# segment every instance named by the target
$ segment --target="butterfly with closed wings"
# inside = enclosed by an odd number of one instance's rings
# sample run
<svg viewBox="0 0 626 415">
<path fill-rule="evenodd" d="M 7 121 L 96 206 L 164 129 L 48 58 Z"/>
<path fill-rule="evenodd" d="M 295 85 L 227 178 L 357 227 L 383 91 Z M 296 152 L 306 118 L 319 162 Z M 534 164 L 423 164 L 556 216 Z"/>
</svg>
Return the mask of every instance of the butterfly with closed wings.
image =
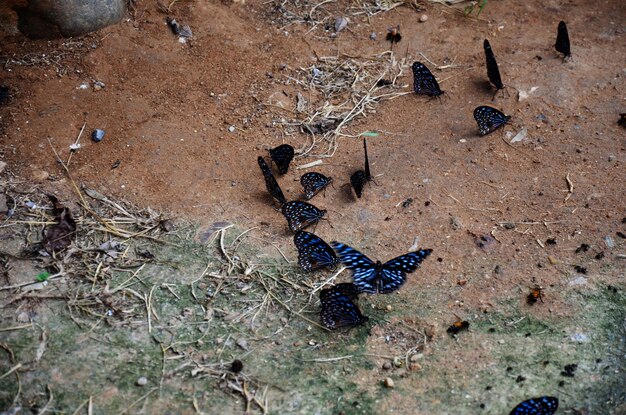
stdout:
<svg viewBox="0 0 626 415">
<path fill-rule="evenodd" d="M 474 109 L 474 116 L 479 128 L 480 134 L 484 136 L 492 132 L 498 128 L 504 125 L 509 121 L 511 117 L 492 107 L 488 106 L 480 106 Z"/>
<path fill-rule="evenodd" d="M 298 251 L 298 263 L 305 271 L 310 272 L 324 267 L 331 268 L 339 263 L 339 259 L 331 247 L 323 240 L 319 237 L 311 233 L 304 231 L 298 231 L 294 237 L 294 243 Z"/>
<path fill-rule="evenodd" d="M 422 94 L 431 97 L 436 97 L 441 95 L 445 92 L 441 90 L 436 79 L 428 68 L 420 62 L 413 62 L 412 69 L 414 81 L 414 85 L 413 89 L 416 94 Z"/>
<path fill-rule="evenodd" d="M 498 90 L 503 90 L 505 87 L 502 81 L 497 62 L 495 56 L 488 40 L 486 38 L 483 43 L 486 60 L 486 64 L 488 77 L 490 81 L 496 88 L 496 94 Z"/>
<path fill-rule="evenodd" d="M 570 41 L 569 38 L 567 27 L 564 21 L 560 21 L 558 25 L 557 33 L 557 37 L 555 45 L 555 49 L 559 52 L 563 54 L 565 58 L 571 57 Z"/>
<path fill-rule="evenodd" d="M 373 178 L 371 174 L 368 156 L 367 149 L 367 143 L 365 138 L 363 141 L 364 146 L 365 162 L 365 170 L 360 170 L 352 174 L 350 180 L 352 186 L 358 199 L 361 198 L 364 185 L 370 181 L 373 181 Z"/>
<path fill-rule="evenodd" d="M 269 153 L 272 160 L 276 165 L 280 174 L 287 174 L 290 163 L 294 157 L 295 152 L 293 147 L 288 144 L 284 144 L 269 150 Z"/>
<path fill-rule="evenodd" d="M 258 156 L 258 163 L 264 176 L 265 180 L 266 188 L 270 195 L 278 201 L 282 205 L 286 203 L 286 199 L 271 170 L 263 158 L 264 157 Z"/>
<path fill-rule="evenodd" d="M 316 172 L 310 172 L 301 176 L 300 181 L 303 188 L 306 200 L 308 200 L 315 196 L 319 192 L 324 189 L 332 182 L 332 178 Z"/>
<path fill-rule="evenodd" d="M 282 212 L 288 222 L 289 228 L 294 232 L 305 228 L 317 222 L 324 217 L 327 212 L 326 210 L 321 210 L 309 203 L 300 201 L 291 201 L 282 205 Z"/>
<path fill-rule="evenodd" d="M 361 313 L 356 303 L 358 296 L 358 288 L 351 284 L 343 283 L 321 291 L 320 296 L 321 307 L 320 318 L 323 325 L 328 329 L 333 330 L 344 327 L 352 328 L 363 324 L 370 319 Z"/>
<path fill-rule="evenodd" d="M 555 397 L 545 396 L 536 398 L 529 399 L 520 403 L 511 411 L 509 415 L 553 415 L 558 408 L 559 400 Z"/>
<path fill-rule="evenodd" d="M 406 273 L 412 273 L 418 268 L 420 263 L 433 252 L 431 249 L 424 249 L 399 256 L 383 264 L 379 261 L 374 262 L 362 253 L 351 247 L 341 243 L 333 242 L 331 244 L 337 253 L 340 259 L 352 272 L 353 282 L 362 292 L 371 293 L 389 293 L 398 289 L 406 280 Z"/>
</svg>

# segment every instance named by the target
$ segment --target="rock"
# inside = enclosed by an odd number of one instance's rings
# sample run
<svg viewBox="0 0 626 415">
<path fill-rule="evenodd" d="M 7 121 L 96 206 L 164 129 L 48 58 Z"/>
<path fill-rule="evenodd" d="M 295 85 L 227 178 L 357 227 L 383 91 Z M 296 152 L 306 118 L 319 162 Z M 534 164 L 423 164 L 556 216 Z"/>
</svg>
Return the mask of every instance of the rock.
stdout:
<svg viewBox="0 0 626 415">
<path fill-rule="evenodd" d="M 63 37 L 74 37 L 86 34 L 121 21 L 124 16 L 127 0 L 29 0 L 26 7 L 17 8 L 18 20 L 18 28 L 22 33 L 31 38 L 45 38 L 49 39 Z"/>
<path fill-rule="evenodd" d="M 7 165 L 7 163 L 2 161 L 0 161 L 0 173 L 2 173 L 6 167 Z"/>
<path fill-rule="evenodd" d="M 383 382 L 384 386 L 388 388 L 394 388 L 395 385 L 393 379 L 389 378 L 391 377 L 386 377 Z"/>
<path fill-rule="evenodd" d="M 348 24 L 348 20 L 344 17 L 337 17 L 335 21 L 335 32 L 338 33 L 342 31 L 346 28 Z"/>
<path fill-rule="evenodd" d="M 410 358 L 410 362 L 416 362 L 422 359 L 423 358 L 423 354 L 421 353 L 416 353 L 418 354 L 413 354 Z"/>
<path fill-rule="evenodd" d="M 383 369 L 386 370 L 390 370 L 392 368 L 392 364 L 390 362 L 386 361 L 382 366 Z"/>
<path fill-rule="evenodd" d="M 377 36 L 376 32 L 372 32 L 369 37 L 370 37 L 371 40 L 377 40 Z"/>
<path fill-rule="evenodd" d="M 427 21 L 428 20 L 428 16 L 426 14 L 422 14 L 419 19 L 419 21 L 423 23 Z"/>
<path fill-rule="evenodd" d="M 142 376 L 137 379 L 136 384 L 139 386 L 144 386 L 146 385 L 148 381 L 147 378 Z"/>
<path fill-rule="evenodd" d="M 17 321 L 21 323 L 27 323 L 31 320 L 30 319 L 29 313 L 25 312 L 21 312 L 17 317 Z"/>
<path fill-rule="evenodd" d="M 410 371 L 420 371 L 422 368 L 422 366 L 418 363 L 411 363 L 409 367 Z"/>
<path fill-rule="evenodd" d="M 249 349 L 248 344 L 246 339 L 242 338 L 241 338 L 237 340 L 236 344 L 242 349 L 246 351 Z"/>
<path fill-rule="evenodd" d="M 96 129 L 92 132 L 91 137 L 94 142 L 98 142 L 102 141 L 105 135 L 105 131 L 100 129 Z"/>
</svg>

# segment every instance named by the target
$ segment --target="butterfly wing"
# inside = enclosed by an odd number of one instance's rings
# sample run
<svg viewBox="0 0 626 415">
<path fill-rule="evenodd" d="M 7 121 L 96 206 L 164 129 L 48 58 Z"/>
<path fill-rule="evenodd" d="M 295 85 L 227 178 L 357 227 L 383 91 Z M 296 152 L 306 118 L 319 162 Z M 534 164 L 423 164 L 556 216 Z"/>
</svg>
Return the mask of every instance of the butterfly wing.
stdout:
<svg viewBox="0 0 626 415">
<path fill-rule="evenodd" d="M 555 413 L 558 408 L 558 398 L 547 396 L 534 398 L 524 401 L 519 404 L 511 411 L 509 415 L 551 415 Z"/>
<path fill-rule="evenodd" d="M 377 279 L 379 274 L 377 264 L 375 263 L 363 254 L 347 245 L 335 242 L 330 243 L 338 254 L 340 259 L 352 272 L 353 282 L 362 292 L 375 293 L 377 292 Z"/>
<path fill-rule="evenodd" d="M 474 117 L 478 125 L 479 129 L 481 135 L 486 135 L 492 132 L 509 121 L 511 117 L 492 107 L 486 106 L 479 106 L 474 111 Z"/>
<path fill-rule="evenodd" d="M 323 174 L 315 172 L 311 172 L 303 175 L 300 181 L 303 187 L 306 199 L 310 199 L 316 194 L 327 186 L 332 182 L 332 178 L 323 175 Z"/>
<path fill-rule="evenodd" d="M 271 171 L 269 167 L 266 163 L 262 156 L 258 156 L 258 163 L 264 176 L 267 191 L 268 191 L 273 198 L 274 198 L 282 205 L 286 203 L 286 199 L 281 189 Z"/>
<path fill-rule="evenodd" d="M 380 273 L 380 277 L 378 281 L 378 292 L 383 293 L 388 293 L 396 290 L 406 281 L 406 273 L 412 273 L 418 268 L 420 263 L 428 256 L 432 253 L 432 249 L 425 249 L 399 256 L 383 264 Z"/>
<path fill-rule="evenodd" d="M 317 236 L 311 233 L 303 231 L 298 231 L 294 237 L 294 243 L 298 250 L 298 263 L 305 271 L 310 272 L 316 269 L 327 267 L 331 267 L 339 263 L 339 259 L 331 247 L 327 243 Z"/>
<path fill-rule="evenodd" d="M 363 141 L 364 145 L 365 163 L 365 171 L 364 169 L 365 175 L 365 180 L 367 181 L 371 181 L 372 179 L 370 168 L 368 155 L 367 150 L 367 143 L 365 138 Z"/>
<path fill-rule="evenodd" d="M 321 308 L 320 317 L 322 324 L 328 329 L 333 330 L 344 327 L 354 327 L 362 324 L 368 321 L 368 317 L 363 315 L 356 304 L 352 301 L 350 297 L 340 292 L 334 288 L 323 290 L 320 293 Z"/>
<path fill-rule="evenodd" d="M 560 21 L 558 26 L 556 43 L 555 44 L 555 49 L 567 57 L 571 56 L 570 44 L 568 32 L 567 27 L 564 21 Z"/>
<path fill-rule="evenodd" d="M 294 233 L 320 220 L 326 214 L 326 210 L 321 210 L 308 203 L 299 201 L 291 201 L 282 205 L 282 212 L 288 222 L 290 228 Z"/>
<path fill-rule="evenodd" d="M 498 90 L 504 88 L 501 78 L 498 66 L 496 61 L 495 56 L 487 39 L 484 39 L 484 48 L 486 59 L 486 64 L 488 77 L 490 81 Z"/>
<path fill-rule="evenodd" d="M 412 70 L 414 78 L 414 92 L 418 94 L 423 94 L 432 97 L 440 96 L 443 92 L 441 90 L 437 81 L 429 69 L 420 62 L 414 62 L 412 66 Z"/>
<path fill-rule="evenodd" d="M 357 198 L 361 197 L 364 186 L 367 181 L 365 172 L 361 170 L 358 171 L 354 173 L 353 173 L 350 179 L 351 184 L 356 194 Z"/>
<path fill-rule="evenodd" d="M 270 156 L 276 165 L 281 175 L 282 174 L 286 174 L 288 170 L 290 163 L 294 157 L 295 152 L 293 146 L 286 144 L 284 144 L 269 150 Z"/>
</svg>

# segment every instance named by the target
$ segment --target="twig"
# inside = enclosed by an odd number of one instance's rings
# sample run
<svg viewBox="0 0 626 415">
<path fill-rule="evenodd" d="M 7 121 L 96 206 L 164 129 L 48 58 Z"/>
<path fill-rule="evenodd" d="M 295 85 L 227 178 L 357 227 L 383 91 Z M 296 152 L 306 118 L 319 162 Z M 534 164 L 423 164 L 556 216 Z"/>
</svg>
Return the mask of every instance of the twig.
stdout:
<svg viewBox="0 0 626 415">
<path fill-rule="evenodd" d="M 85 121 L 74 143 L 74 146 L 77 146 L 84 130 L 86 125 L 86 121 Z M 70 162 L 74 151 L 70 150 L 70 153 L 67 160 L 66 165 L 69 167 Z"/>
<path fill-rule="evenodd" d="M 565 198 L 563 202 L 564 203 L 566 203 L 570 198 L 573 194 L 574 189 L 574 185 L 570 178 L 569 177 L 570 173 L 568 172 L 565 178 L 568 186 L 568 193 Z"/>
</svg>

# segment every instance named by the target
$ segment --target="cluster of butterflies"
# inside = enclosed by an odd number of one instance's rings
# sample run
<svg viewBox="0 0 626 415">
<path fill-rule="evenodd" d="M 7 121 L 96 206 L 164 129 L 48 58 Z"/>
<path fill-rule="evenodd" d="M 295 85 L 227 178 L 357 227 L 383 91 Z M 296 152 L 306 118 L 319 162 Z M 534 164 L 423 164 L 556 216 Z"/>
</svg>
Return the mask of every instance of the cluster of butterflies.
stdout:
<svg viewBox="0 0 626 415">
<path fill-rule="evenodd" d="M 425 65 L 420 62 L 414 62 L 412 68 L 414 83 L 414 93 L 419 94 L 426 95 L 430 97 L 438 97 L 445 93 L 441 89 L 437 81 L 431 72 Z M 473 114 L 479 129 L 480 135 L 484 136 L 494 131 L 508 122 L 511 118 L 499 110 L 490 106 L 477 106 Z M 496 95 L 500 90 L 504 90 L 505 86 L 502 81 L 497 62 L 489 41 L 485 39 L 483 44 L 486 60 L 487 74 L 490 81 L 496 89 Z M 569 37 L 565 22 L 561 21 L 558 26 L 555 49 L 566 58 L 571 56 Z"/>
<path fill-rule="evenodd" d="M 263 174 L 267 191 L 281 206 L 281 210 L 287 221 L 290 229 L 294 234 L 294 243 L 298 251 L 298 265 L 308 273 L 323 268 L 333 268 L 341 262 L 352 271 L 353 283 L 341 283 L 320 292 L 321 311 L 320 315 L 322 324 L 330 330 L 361 325 L 369 319 L 360 312 L 357 303 L 359 293 L 386 294 L 396 290 L 406 281 L 406 274 L 414 272 L 425 258 L 431 254 L 432 249 L 424 249 L 402 255 L 384 263 L 373 261 L 357 250 L 339 242 L 334 242 L 330 245 L 313 233 L 303 231 L 307 227 L 316 223 L 325 216 L 326 212 L 305 201 L 287 201 L 270 167 L 262 156 L 258 156 L 258 163 Z M 331 183 L 333 179 L 316 172 L 303 174 L 300 181 L 303 187 L 305 200 L 309 200 Z M 287 173 L 294 154 L 294 148 L 287 144 L 269 150 L 270 157 L 280 174 Z M 373 179 L 370 171 L 367 150 L 367 144 L 364 139 L 365 163 L 365 170 L 360 170 L 351 175 L 350 181 L 357 197 L 360 198 L 365 184 Z"/>
</svg>

